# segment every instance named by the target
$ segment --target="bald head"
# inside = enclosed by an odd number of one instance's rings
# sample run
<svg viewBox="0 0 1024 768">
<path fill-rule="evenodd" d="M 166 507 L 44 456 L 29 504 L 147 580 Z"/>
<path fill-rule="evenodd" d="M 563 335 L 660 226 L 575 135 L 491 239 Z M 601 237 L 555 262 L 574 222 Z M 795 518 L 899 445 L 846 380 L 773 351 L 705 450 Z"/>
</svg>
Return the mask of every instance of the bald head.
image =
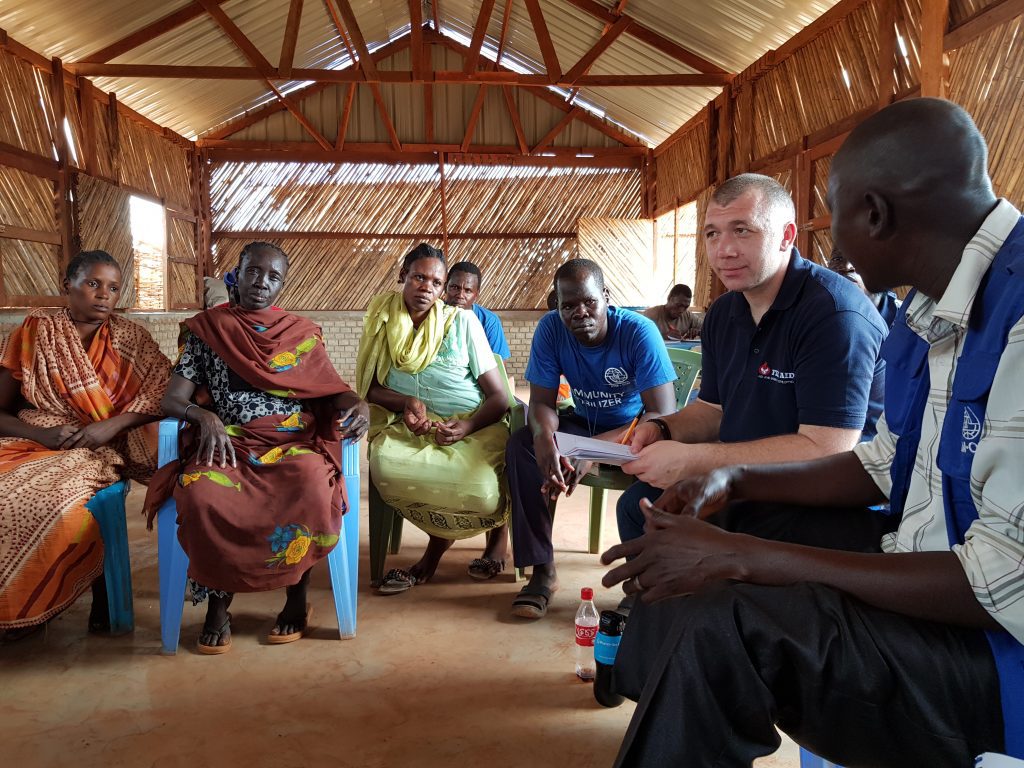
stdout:
<svg viewBox="0 0 1024 768">
<path fill-rule="evenodd" d="M 851 183 L 883 189 L 890 193 L 908 196 L 929 196 L 953 192 L 993 196 L 987 170 L 987 146 L 968 112 L 950 101 L 930 98 L 917 98 L 896 103 L 870 117 L 853 130 L 833 159 L 832 173 Z"/>
<path fill-rule="evenodd" d="M 996 203 L 987 169 L 987 149 L 983 138 L 967 112 L 950 101 L 922 98 L 898 102 L 873 115 L 855 128 L 834 157 L 830 171 L 828 200 L 832 211 L 833 241 L 856 268 L 869 291 L 875 292 L 903 285 L 915 285 L 929 295 L 943 291 L 966 245 Z"/>
</svg>

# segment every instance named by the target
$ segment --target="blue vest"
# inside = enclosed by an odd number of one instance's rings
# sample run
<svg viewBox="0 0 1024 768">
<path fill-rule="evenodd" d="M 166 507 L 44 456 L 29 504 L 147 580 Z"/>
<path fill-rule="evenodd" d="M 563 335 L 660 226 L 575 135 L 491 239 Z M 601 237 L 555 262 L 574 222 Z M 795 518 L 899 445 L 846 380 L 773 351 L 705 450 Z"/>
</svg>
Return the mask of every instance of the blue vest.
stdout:
<svg viewBox="0 0 1024 768">
<path fill-rule="evenodd" d="M 983 431 L 988 397 L 999 362 L 1007 344 L 1009 331 L 1024 315 L 1024 216 L 1014 228 L 982 280 L 974 302 L 963 347 L 952 384 L 952 393 L 941 430 L 936 462 L 941 475 L 946 521 L 950 546 L 963 543 L 966 530 L 979 516 L 971 495 L 970 475 L 973 458 Z M 902 515 L 920 439 L 921 426 L 929 389 L 928 344 L 907 326 L 906 314 L 915 292 L 905 299 L 881 353 L 886 361 L 885 413 L 888 426 L 899 438 L 891 470 L 892 488 L 889 502 L 894 513 Z M 1024 759 L 1024 646 L 1006 631 L 986 631 L 998 672 L 1005 733 L 1005 753 Z"/>
</svg>

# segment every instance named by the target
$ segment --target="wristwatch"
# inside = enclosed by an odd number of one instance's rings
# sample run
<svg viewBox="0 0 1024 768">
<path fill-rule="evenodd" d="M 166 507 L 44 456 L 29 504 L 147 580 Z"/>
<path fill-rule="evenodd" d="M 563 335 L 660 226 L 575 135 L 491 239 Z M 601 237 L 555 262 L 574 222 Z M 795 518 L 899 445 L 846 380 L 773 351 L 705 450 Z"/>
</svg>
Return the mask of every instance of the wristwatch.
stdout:
<svg viewBox="0 0 1024 768">
<path fill-rule="evenodd" d="M 662 419 L 659 418 L 649 419 L 648 423 L 655 424 L 659 429 L 663 440 L 672 440 L 671 430 L 668 424 Z"/>
</svg>

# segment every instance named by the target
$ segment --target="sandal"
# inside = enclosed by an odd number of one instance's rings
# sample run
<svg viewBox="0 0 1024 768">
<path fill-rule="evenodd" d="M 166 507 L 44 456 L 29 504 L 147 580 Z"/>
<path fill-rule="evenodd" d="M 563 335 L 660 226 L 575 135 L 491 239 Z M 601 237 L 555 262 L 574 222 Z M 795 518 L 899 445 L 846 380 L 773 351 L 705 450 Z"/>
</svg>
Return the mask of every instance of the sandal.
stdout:
<svg viewBox="0 0 1024 768">
<path fill-rule="evenodd" d="M 417 579 L 407 571 L 400 569 L 392 569 L 386 573 L 378 590 L 379 594 L 395 594 L 406 591 L 417 583 Z"/>
<path fill-rule="evenodd" d="M 294 632 L 287 634 L 278 634 L 268 633 L 267 638 L 268 644 L 285 644 L 297 641 L 303 637 L 310 629 L 309 623 L 313 613 L 313 607 L 307 602 L 305 615 L 302 628 Z M 281 625 L 281 614 L 278 614 L 275 626 Z"/>
<path fill-rule="evenodd" d="M 546 586 L 532 586 L 527 583 L 518 594 L 512 604 L 512 614 L 519 617 L 531 619 L 539 619 L 545 616 L 554 591 Z"/>
<path fill-rule="evenodd" d="M 200 640 L 202 639 L 197 639 L 197 649 L 200 654 L 209 655 L 220 655 L 228 652 L 231 648 L 232 641 L 229 635 L 227 644 L 223 645 L 204 645 Z M 230 628 L 231 616 L 229 612 L 226 619 L 219 629 L 212 632 L 217 635 L 218 644 L 220 639 Z M 204 632 L 208 631 L 204 625 Z"/>
<path fill-rule="evenodd" d="M 505 570 L 505 560 L 496 560 L 489 558 L 477 558 L 472 560 L 468 567 L 468 575 L 474 579 L 483 581 L 492 579 Z"/>
</svg>

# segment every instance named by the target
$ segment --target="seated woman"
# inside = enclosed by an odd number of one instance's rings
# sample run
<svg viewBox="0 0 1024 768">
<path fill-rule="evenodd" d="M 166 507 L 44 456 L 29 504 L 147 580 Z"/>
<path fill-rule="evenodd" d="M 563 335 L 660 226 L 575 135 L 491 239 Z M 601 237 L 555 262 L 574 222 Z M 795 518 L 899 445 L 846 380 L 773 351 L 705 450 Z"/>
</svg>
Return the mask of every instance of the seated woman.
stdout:
<svg viewBox="0 0 1024 768">
<path fill-rule="evenodd" d="M 180 462 L 167 465 L 152 485 L 145 504 L 151 518 L 172 491 L 177 507 L 180 542 L 189 559 L 189 576 L 194 604 L 210 598 L 206 618 L 197 649 L 205 654 L 222 654 L 232 646 L 229 607 L 236 592 L 268 591 L 286 586 L 286 601 L 267 639 L 272 644 L 296 641 L 305 633 L 309 616 L 306 594 L 311 567 L 336 546 L 346 505 L 341 475 L 339 439 L 360 439 L 368 426 L 368 407 L 338 375 L 328 357 L 319 328 L 308 320 L 272 306 L 285 284 L 289 261 L 281 248 L 257 241 L 243 248 L 238 266 L 237 305 L 213 307 L 185 321 L 189 331 L 162 404 L 168 415 L 187 421 L 197 429 L 184 429 Z M 209 390 L 208 406 L 192 401 L 199 387 Z"/>
<path fill-rule="evenodd" d="M 369 452 L 370 478 L 383 500 L 430 536 L 424 556 L 407 571 L 396 569 L 387 573 L 379 590 L 387 595 L 430 580 L 443 554 L 454 541 L 488 531 L 485 553 L 470 564 L 469 574 L 478 579 L 491 579 L 504 569 L 507 552 L 508 497 L 504 476 L 504 450 L 510 432 L 502 419 L 509 407 L 505 387 L 481 324 L 472 313 L 440 302 L 447 272 L 442 251 L 422 243 L 405 256 L 399 278 L 403 290 L 375 296 L 366 313 L 357 364 L 357 389 L 372 405 Z"/>
<path fill-rule="evenodd" d="M 71 605 L 91 584 L 93 593 L 89 631 L 110 631 L 105 584 L 102 576 L 103 546 L 98 525 L 85 506 L 99 490 L 125 477 L 147 482 L 156 468 L 157 425 L 147 430 L 142 426 L 158 420 L 171 365 L 149 333 L 139 325 L 111 313 L 118 299 L 122 275 L 117 262 L 104 251 L 82 252 L 69 262 L 63 284 L 67 308 L 33 310 L 7 340 L 0 361 L 0 628 L 9 640 L 29 633 Z"/>
</svg>

